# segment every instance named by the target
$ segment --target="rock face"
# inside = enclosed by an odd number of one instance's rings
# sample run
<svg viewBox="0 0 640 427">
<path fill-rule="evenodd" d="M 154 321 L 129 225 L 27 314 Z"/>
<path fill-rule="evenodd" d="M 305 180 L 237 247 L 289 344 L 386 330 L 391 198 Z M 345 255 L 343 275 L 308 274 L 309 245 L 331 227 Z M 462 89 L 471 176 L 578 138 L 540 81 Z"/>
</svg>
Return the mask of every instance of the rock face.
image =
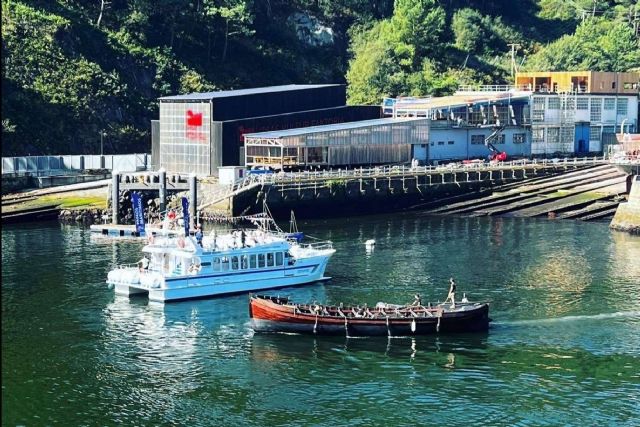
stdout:
<svg viewBox="0 0 640 427">
<path fill-rule="evenodd" d="M 611 224 L 611 228 L 636 234 L 640 234 L 640 174 L 633 177 L 631 189 L 629 195 L 628 202 L 619 205 Z"/>
<path fill-rule="evenodd" d="M 288 18 L 289 25 L 292 25 L 295 30 L 298 39 L 307 45 L 315 47 L 328 46 L 334 44 L 334 34 L 332 29 L 323 25 L 313 16 L 301 13 L 295 13 Z"/>
</svg>

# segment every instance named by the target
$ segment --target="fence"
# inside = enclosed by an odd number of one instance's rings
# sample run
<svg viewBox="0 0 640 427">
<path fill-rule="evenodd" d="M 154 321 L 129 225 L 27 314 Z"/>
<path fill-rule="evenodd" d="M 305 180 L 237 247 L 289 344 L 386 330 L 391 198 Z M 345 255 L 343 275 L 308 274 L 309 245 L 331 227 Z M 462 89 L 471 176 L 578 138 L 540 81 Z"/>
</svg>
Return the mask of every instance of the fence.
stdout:
<svg viewBox="0 0 640 427">
<path fill-rule="evenodd" d="M 28 175 L 41 176 L 65 174 L 71 172 L 79 172 L 85 170 L 115 170 L 121 172 L 146 171 L 150 166 L 151 155 L 144 153 L 142 154 L 104 155 L 81 155 L 45 156 L 2 157 L 2 175 Z"/>
</svg>

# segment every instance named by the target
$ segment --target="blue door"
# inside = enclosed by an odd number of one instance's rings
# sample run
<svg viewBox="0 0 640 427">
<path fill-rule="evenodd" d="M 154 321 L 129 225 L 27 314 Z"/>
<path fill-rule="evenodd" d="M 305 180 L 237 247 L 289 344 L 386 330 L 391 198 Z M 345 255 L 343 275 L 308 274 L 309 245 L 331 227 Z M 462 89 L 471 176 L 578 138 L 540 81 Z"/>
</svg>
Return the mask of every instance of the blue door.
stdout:
<svg viewBox="0 0 640 427">
<path fill-rule="evenodd" d="M 587 153 L 589 150 L 589 132 L 590 126 L 589 122 L 581 122 L 575 124 L 575 130 L 574 149 L 575 153 Z"/>
</svg>

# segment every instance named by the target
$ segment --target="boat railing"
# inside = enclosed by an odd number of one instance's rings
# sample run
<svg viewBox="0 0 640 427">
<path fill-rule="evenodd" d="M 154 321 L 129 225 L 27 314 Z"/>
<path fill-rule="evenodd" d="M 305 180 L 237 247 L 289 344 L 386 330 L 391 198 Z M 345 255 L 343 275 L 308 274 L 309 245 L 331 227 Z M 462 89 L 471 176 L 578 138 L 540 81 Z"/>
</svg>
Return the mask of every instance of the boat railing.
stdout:
<svg viewBox="0 0 640 427">
<path fill-rule="evenodd" d="M 299 244 L 300 247 L 306 249 L 322 250 L 333 249 L 333 243 L 330 241 L 316 241 L 318 242 L 307 243 L 303 243 Z"/>
<path fill-rule="evenodd" d="M 139 264 L 137 263 L 131 263 L 127 264 L 117 264 L 115 265 L 115 269 L 121 270 L 130 269 L 135 269 L 139 268 Z"/>
</svg>

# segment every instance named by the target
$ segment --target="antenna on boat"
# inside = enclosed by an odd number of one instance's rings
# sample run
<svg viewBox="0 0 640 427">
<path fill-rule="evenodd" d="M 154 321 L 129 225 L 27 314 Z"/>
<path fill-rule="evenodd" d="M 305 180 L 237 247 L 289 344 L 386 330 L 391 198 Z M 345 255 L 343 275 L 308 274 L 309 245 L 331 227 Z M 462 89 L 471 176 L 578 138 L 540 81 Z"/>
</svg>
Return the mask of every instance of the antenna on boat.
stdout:
<svg viewBox="0 0 640 427">
<path fill-rule="evenodd" d="M 297 226 L 296 220 L 295 217 L 294 212 L 295 211 L 291 210 L 290 223 L 290 232 L 291 234 L 299 232 Z"/>
</svg>

